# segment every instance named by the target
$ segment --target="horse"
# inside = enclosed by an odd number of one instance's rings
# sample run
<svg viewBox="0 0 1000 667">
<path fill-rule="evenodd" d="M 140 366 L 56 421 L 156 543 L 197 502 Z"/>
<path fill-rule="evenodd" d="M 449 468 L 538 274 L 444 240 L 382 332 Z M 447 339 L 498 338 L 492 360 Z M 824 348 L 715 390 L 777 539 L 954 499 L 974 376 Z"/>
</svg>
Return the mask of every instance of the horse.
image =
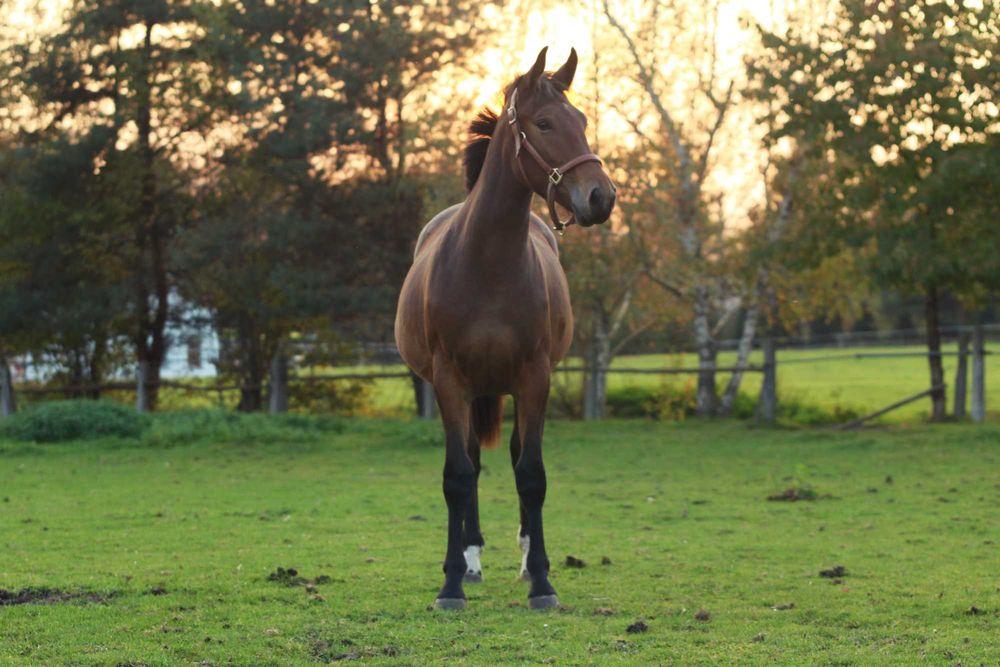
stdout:
<svg viewBox="0 0 1000 667">
<path fill-rule="evenodd" d="M 499 436 L 505 394 L 514 397 L 514 421 L 509 451 L 520 502 L 519 544 L 522 551 L 521 579 L 530 580 L 529 608 L 544 609 L 560 605 L 550 580 L 541 516 L 547 487 L 541 444 L 552 370 L 569 350 L 573 332 L 573 319 L 566 277 L 560 263 L 558 244 L 554 233 L 575 222 L 583 228 L 606 222 L 614 207 L 616 190 L 599 157 L 592 153 L 585 135 L 586 118 L 566 97 L 577 67 L 576 49 L 556 72 L 545 72 L 546 48 L 541 50 L 532 68 L 504 88 L 504 117 L 485 109 L 472 122 L 464 159 L 467 199 L 439 213 L 421 230 L 397 306 L 395 336 L 400 355 L 413 372 L 433 386 L 444 430 L 445 456 L 442 486 L 448 512 L 447 546 L 443 569 L 446 578 L 433 606 L 437 609 L 465 609 L 463 582 L 482 581 L 480 557 L 484 541 L 479 524 L 477 487 L 480 470 L 480 449 L 495 446 Z M 533 193 L 546 198 L 553 230 L 530 210 Z M 565 221 L 560 219 L 556 203 L 573 214 Z"/>
</svg>

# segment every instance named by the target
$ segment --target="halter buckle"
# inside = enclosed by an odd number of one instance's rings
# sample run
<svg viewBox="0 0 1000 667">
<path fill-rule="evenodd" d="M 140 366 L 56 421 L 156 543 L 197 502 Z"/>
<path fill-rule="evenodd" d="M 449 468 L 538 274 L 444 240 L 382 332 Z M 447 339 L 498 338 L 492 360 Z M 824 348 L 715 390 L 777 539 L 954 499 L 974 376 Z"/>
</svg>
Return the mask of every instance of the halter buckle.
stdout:
<svg viewBox="0 0 1000 667">
<path fill-rule="evenodd" d="M 553 168 L 548 176 L 549 180 L 553 186 L 557 185 L 561 182 L 563 175 L 558 168 Z"/>
<path fill-rule="evenodd" d="M 567 226 L 568 225 L 560 220 L 553 224 L 552 229 L 559 234 L 560 237 L 562 237 Z"/>
</svg>

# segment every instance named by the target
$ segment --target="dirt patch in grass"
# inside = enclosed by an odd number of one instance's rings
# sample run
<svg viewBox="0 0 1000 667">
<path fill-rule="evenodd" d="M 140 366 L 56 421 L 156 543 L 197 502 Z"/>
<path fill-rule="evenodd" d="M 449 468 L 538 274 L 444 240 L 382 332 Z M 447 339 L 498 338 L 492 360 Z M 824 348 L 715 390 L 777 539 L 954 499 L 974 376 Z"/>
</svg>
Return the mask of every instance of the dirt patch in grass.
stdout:
<svg viewBox="0 0 1000 667">
<path fill-rule="evenodd" d="M 837 565 L 832 568 L 820 571 L 818 576 L 826 578 L 838 579 L 848 575 L 845 567 L 841 565 Z"/>
<path fill-rule="evenodd" d="M 56 604 L 72 602 L 99 603 L 106 601 L 110 596 L 102 595 L 96 593 L 81 591 L 67 591 L 42 587 L 37 588 L 25 588 L 18 591 L 10 591 L 0 588 L 0 606 L 9 606 L 27 604 Z"/>
<path fill-rule="evenodd" d="M 327 575 L 320 575 L 313 579 L 311 579 L 301 576 L 295 568 L 287 568 L 279 567 L 267 576 L 267 580 L 279 583 L 291 587 L 302 586 L 309 589 L 317 585 L 329 583 L 333 580 Z"/>
<path fill-rule="evenodd" d="M 789 488 L 780 493 L 767 496 L 767 501 L 783 501 L 787 502 L 806 501 L 814 501 L 819 497 L 813 489 Z"/>
</svg>

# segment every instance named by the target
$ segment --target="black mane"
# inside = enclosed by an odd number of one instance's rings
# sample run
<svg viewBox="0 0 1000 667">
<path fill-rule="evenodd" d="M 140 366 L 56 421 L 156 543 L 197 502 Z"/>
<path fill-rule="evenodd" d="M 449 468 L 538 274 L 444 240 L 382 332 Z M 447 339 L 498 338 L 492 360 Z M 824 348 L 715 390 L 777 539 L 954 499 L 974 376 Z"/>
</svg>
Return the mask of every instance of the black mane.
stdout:
<svg viewBox="0 0 1000 667">
<path fill-rule="evenodd" d="M 491 138 L 495 130 L 498 120 L 497 114 L 489 108 L 484 108 L 479 112 L 474 120 L 469 125 L 469 139 L 465 149 L 463 161 L 466 179 L 466 187 L 470 192 L 481 173 Z"/>
<path fill-rule="evenodd" d="M 469 139 L 465 149 L 463 162 L 465 171 L 467 191 L 471 191 L 481 173 L 491 138 L 497 126 L 498 116 L 492 109 L 483 108 L 469 125 Z M 557 81 L 553 80 L 550 73 L 546 72 L 545 76 L 541 77 L 536 95 L 543 95 L 551 97 L 564 95 L 566 88 Z M 520 77 L 504 88 L 505 98 L 509 97 L 511 89 L 518 84 Z"/>
</svg>

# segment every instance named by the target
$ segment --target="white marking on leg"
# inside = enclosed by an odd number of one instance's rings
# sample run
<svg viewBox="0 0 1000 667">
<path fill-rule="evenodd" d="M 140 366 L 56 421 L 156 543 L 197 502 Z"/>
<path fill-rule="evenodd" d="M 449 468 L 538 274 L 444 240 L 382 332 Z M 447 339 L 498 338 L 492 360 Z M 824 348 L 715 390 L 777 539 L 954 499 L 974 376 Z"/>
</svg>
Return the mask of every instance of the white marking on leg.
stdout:
<svg viewBox="0 0 1000 667">
<path fill-rule="evenodd" d="M 480 557 L 482 547 L 477 545 L 470 545 L 465 550 L 464 554 L 467 566 L 467 575 L 482 576 L 482 571 Z"/>
<path fill-rule="evenodd" d="M 522 580 L 530 580 L 530 575 L 527 568 L 528 555 L 530 544 L 530 536 L 521 534 L 521 528 L 519 527 L 517 535 L 518 543 L 522 551 L 522 558 L 520 574 L 519 575 Z"/>
</svg>

